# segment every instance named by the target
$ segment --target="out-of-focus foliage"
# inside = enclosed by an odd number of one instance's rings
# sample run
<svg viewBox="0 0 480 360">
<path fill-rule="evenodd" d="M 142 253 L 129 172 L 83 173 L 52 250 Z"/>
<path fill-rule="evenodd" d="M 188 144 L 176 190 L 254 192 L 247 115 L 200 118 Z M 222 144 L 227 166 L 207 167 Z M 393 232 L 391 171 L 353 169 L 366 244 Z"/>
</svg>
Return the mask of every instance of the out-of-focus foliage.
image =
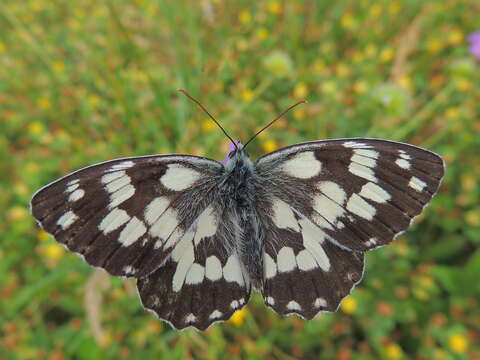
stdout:
<svg viewBox="0 0 480 360">
<path fill-rule="evenodd" d="M 479 65 L 469 49 L 468 35 L 479 28 L 480 5 L 476 0 L 416 1 L 252 1 L 44 0 L 1 0 L 0 9 L 0 267 L 0 359 L 215 359 L 219 358 L 280 359 L 479 359 L 480 327 L 480 206 L 480 115 Z M 258 295 L 228 323 L 214 325 L 204 333 L 188 330 L 179 333 L 143 311 L 132 283 L 97 273 L 39 229 L 29 214 L 28 203 L 33 191 L 67 172 L 95 162 L 125 156 L 173 152 L 198 154 L 223 159 L 228 143 L 221 132 L 187 99 L 174 91 L 180 86 L 201 99 L 235 138 L 244 140 L 293 102 L 305 97 L 309 102 L 290 113 L 256 140 L 250 151 L 253 157 L 291 143 L 323 138 L 362 136 L 387 138 L 421 145 L 444 155 L 448 169 L 440 192 L 414 226 L 391 245 L 368 255 L 364 282 L 343 302 L 337 314 L 324 314 L 307 323 L 295 317 L 281 318 L 266 308 Z"/>
</svg>

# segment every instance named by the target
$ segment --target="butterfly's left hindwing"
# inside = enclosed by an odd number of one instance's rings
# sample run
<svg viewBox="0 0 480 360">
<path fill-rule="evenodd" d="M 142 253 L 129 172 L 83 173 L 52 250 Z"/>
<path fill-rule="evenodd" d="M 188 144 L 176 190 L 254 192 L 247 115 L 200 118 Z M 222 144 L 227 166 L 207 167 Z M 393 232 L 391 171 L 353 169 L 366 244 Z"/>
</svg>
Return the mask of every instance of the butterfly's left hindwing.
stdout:
<svg viewBox="0 0 480 360">
<path fill-rule="evenodd" d="M 215 183 L 215 177 L 222 172 L 222 165 L 212 160 L 191 156 L 167 155 L 119 159 L 91 166 L 75 172 L 39 190 L 32 199 L 31 205 L 33 215 L 45 230 L 72 251 L 82 255 L 89 264 L 103 268 L 113 275 L 142 277 L 156 270 L 166 259 L 185 232 L 208 206 L 212 201 L 207 190 Z"/>
</svg>

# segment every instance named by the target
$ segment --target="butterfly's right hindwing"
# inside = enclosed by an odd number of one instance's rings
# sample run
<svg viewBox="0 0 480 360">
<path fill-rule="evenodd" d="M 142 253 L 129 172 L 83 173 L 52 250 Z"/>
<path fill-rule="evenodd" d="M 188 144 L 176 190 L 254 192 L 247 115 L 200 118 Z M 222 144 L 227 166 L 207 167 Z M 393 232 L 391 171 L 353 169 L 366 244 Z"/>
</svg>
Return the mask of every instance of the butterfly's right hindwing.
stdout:
<svg viewBox="0 0 480 360">
<path fill-rule="evenodd" d="M 208 195 L 223 167 L 216 161 L 192 156 L 168 155 L 164 156 L 151 156 L 114 160 L 84 168 L 44 187 L 35 194 L 31 203 L 33 215 L 45 230 L 72 251 L 82 255 L 89 264 L 103 268 L 113 275 L 142 277 L 156 270 L 165 260 L 186 231 L 207 207 L 212 200 Z"/>
</svg>

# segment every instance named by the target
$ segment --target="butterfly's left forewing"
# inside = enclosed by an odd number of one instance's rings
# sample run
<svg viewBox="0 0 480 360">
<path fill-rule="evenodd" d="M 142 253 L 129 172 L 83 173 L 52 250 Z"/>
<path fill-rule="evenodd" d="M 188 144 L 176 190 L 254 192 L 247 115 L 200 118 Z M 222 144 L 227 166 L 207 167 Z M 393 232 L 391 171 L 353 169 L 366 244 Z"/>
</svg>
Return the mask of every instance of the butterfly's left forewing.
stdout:
<svg viewBox="0 0 480 360">
<path fill-rule="evenodd" d="M 212 201 L 209 190 L 215 183 L 216 176 L 223 171 L 222 165 L 215 161 L 194 156 L 164 155 L 129 158 L 110 161 L 84 168 L 42 188 L 33 196 L 31 204 L 33 215 L 44 229 L 70 250 L 83 256 L 89 264 L 103 268 L 113 275 L 141 277 L 147 275 L 157 269 L 171 253 L 186 231 Z"/>
</svg>

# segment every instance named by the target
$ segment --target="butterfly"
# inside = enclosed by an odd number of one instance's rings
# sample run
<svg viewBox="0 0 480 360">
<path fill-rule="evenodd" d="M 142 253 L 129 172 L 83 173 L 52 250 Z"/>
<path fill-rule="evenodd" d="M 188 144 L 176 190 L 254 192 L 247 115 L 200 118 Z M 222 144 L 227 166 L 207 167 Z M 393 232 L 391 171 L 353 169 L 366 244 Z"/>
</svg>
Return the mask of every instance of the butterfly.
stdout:
<svg viewBox="0 0 480 360">
<path fill-rule="evenodd" d="M 142 305 L 179 330 L 190 326 L 203 330 L 215 322 L 230 318 L 233 313 L 246 305 L 253 289 L 261 293 L 267 306 L 282 315 L 295 314 L 310 320 L 322 311 L 334 312 L 363 276 L 365 252 L 387 244 L 408 228 L 415 216 L 419 215 L 437 191 L 444 173 L 444 164 L 440 155 L 409 144 L 378 139 L 356 138 L 313 141 L 288 146 L 251 161 L 245 146 L 229 137 L 233 143 L 224 162 L 191 155 L 156 155 L 116 159 L 80 169 L 44 187 L 35 193 L 31 202 L 32 213 L 43 229 L 70 250 L 80 255 L 91 265 L 102 268 L 112 275 L 135 278 Z"/>
</svg>

